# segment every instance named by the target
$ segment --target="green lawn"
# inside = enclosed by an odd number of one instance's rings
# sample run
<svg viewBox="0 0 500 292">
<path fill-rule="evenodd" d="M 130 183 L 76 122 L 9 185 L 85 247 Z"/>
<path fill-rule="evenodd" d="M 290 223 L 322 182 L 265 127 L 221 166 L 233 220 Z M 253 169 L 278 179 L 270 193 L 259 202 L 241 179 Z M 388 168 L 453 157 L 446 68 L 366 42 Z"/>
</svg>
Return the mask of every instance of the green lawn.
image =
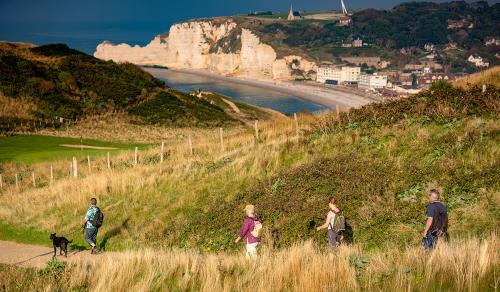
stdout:
<svg viewBox="0 0 500 292">
<path fill-rule="evenodd" d="M 44 136 L 33 135 L 31 136 L 22 136 L 0 137 L 0 162 L 12 162 L 33 163 L 43 161 L 49 161 L 61 159 L 67 159 L 76 156 L 76 157 L 90 155 L 94 156 L 104 155 L 108 152 L 112 153 L 116 153 L 122 150 L 127 150 L 132 149 L 136 146 L 143 150 L 147 145 L 139 144 L 124 144 L 101 141 L 83 139 L 83 145 L 118 148 L 113 150 L 88 149 L 72 148 L 60 146 L 62 144 L 67 144 L 80 145 L 80 139 L 75 138 Z"/>
</svg>

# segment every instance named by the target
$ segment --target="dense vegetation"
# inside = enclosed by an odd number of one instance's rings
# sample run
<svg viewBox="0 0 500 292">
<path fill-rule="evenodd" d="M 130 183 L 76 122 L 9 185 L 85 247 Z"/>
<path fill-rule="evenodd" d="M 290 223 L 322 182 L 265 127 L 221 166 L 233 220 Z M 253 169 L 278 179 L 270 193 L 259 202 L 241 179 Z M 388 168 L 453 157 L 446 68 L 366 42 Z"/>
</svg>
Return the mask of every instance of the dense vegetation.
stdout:
<svg viewBox="0 0 500 292">
<path fill-rule="evenodd" d="M 405 3 L 386 11 L 369 9 L 358 12 L 353 15 L 354 28 L 357 32 L 378 45 L 393 48 L 400 48 L 413 46 L 422 47 L 427 43 L 440 44 L 448 43 L 451 39 L 467 49 L 482 44 L 486 38 L 498 36 L 500 25 L 498 21 L 500 14 L 500 5 L 496 4 L 490 7 L 486 1 L 482 1 L 474 3 L 466 3 L 464 0 L 446 3 L 420 2 Z M 448 30 L 447 20 L 468 19 L 475 26 L 471 29 L 456 29 Z"/>
<path fill-rule="evenodd" d="M 4 43 L 0 44 L 0 90 L 4 95 L 12 97 L 29 97 L 33 99 L 38 107 L 35 115 L 41 119 L 52 118 L 56 116 L 73 119 L 82 116 L 120 110 L 143 99 L 148 91 L 163 87 L 163 83 L 146 73 L 136 66 L 129 64 L 117 64 L 113 62 L 106 62 L 69 48 L 65 45 L 49 45 L 38 47 L 29 47 L 15 44 Z"/>
<path fill-rule="evenodd" d="M 108 113 L 125 111 L 134 123 L 161 124 L 171 126 L 208 126 L 239 125 L 247 119 L 268 118 L 272 116 L 252 106 L 239 104 L 246 115 L 234 115 L 234 111 L 222 103 L 216 103 L 212 100 L 193 96 L 170 89 L 162 82 L 135 65 L 127 63 L 119 64 L 109 61 L 103 61 L 70 48 L 62 44 L 35 46 L 20 44 L 0 43 L 0 98 L 11 105 L 2 111 L 0 118 L 0 130 L 10 130 L 15 125 L 23 124 L 23 129 L 32 129 L 46 126 L 52 127 L 55 123 L 46 121 L 61 117 L 72 120 Z M 213 99 L 220 99 L 219 95 L 213 95 Z M 21 116 L 19 109 L 23 108 Z M 34 125 L 32 120 L 38 120 Z"/>
<path fill-rule="evenodd" d="M 226 114 L 223 109 L 214 105 L 207 101 L 184 95 L 176 95 L 169 92 L 160 92 L 148 100 L 140 104 L 126 109 L 130 114 L 141 117 L 145 122 L 155 124 L 160 123 L 178 126 L 188 126 L 193 125 L 193 121 L 198 121 L 197 126 L 221 126 L 225 123 L 230 122 L 238 123 L 232 117 Z"/>
</svg>

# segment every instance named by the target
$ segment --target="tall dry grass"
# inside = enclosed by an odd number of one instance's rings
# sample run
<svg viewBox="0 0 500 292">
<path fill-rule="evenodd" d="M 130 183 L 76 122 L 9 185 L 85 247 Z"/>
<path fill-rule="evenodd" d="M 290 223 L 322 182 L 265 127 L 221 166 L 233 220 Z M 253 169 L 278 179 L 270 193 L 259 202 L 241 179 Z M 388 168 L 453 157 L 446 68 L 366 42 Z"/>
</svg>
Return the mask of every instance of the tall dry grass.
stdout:
<svg viewBox="0 0 500 292">
<path fill-rule="evenodd" d="M 476 85 L 480 86 L 484 84 L 489 84 L 497 86 L 500 86 L 500 66 L 497 66 L 490 68 L 471 75 L 466 77 L 460 78 L 454 81 L 454 85 L 464 88 L 472 85 Z"/>
<path fill-rule="evenodd" d="M 5 96 L 1 91 L 0 94 L 0 117 L 4 117 L 26 119 L 30 119 L 34 116 L 32 114 L 37 108 L 37 107 L 32 100 L 26 97 L 14 98 L 9 97 Z"/>
<path fill-rule="evenodd" d="M 82 256 L 71 262 L 67 288 L 87 286 L 91 291 L 297 291 L 495 291 L 499 284 L 499 254 L 500 242 L 495 235 L 485 240 L 472 239 L 462 242 L 447 244 L 440 244 L 436 250 L 429 252 L 414 246 L 403 251 L 395 249 L 365 254 L 363 249 L 358 246 L 344 246 L 335 251 L 323 250 L 308 242 L 280 251 L 263 250 L 257 259 L 246 259 L 243 254 L 202 254 L 187 250 L 145 250 L 106 254 L 95 257 Z"/>
</svg>

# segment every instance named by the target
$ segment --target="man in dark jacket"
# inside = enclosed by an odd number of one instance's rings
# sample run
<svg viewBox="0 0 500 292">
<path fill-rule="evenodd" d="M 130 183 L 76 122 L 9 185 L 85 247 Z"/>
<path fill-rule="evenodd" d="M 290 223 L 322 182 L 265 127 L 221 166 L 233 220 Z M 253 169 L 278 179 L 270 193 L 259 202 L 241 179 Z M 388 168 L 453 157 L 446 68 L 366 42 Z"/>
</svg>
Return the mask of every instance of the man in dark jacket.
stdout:
<svg viewBox="0 0 500 292">
<path fill-rule="evenodd" d="M 423 247 L 427 249 L 431 249 L 435 247 L 439 238 L 443 237 L 447 240 L 448 218 L 447 209 L 445 205 L 440 202 L 440 194 L 437 190 L 433 189 L 428 193 L 429 200 L 429 204 L 427 208 L 427 218 L 424 230 L 422 234 L 423 237 L 422 242 Z"/>
</svg>

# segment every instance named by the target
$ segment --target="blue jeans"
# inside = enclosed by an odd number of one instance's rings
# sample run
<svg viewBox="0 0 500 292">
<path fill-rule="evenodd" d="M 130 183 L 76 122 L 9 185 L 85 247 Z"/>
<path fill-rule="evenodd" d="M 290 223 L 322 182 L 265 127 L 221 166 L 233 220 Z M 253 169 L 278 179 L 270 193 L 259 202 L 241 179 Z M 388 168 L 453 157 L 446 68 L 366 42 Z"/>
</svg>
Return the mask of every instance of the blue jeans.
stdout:
<svg viewBox="0 0 500 292">
<path fill-rule="evenodd" d="M 438 239 L 438 237 L 433 235 L 428 232 L 426 236 L 422 238 L 422 246 L 426 249 L 432 249 L 436 246 Z"/>
<path fill-rule="evenodd" d="M 89 245 L 93 245 L 96 246 L 96 239 L 98 231 L 98 229 L 96 228 L 85 228 L 85 241 L 89 243 Z"/>
</svg>

